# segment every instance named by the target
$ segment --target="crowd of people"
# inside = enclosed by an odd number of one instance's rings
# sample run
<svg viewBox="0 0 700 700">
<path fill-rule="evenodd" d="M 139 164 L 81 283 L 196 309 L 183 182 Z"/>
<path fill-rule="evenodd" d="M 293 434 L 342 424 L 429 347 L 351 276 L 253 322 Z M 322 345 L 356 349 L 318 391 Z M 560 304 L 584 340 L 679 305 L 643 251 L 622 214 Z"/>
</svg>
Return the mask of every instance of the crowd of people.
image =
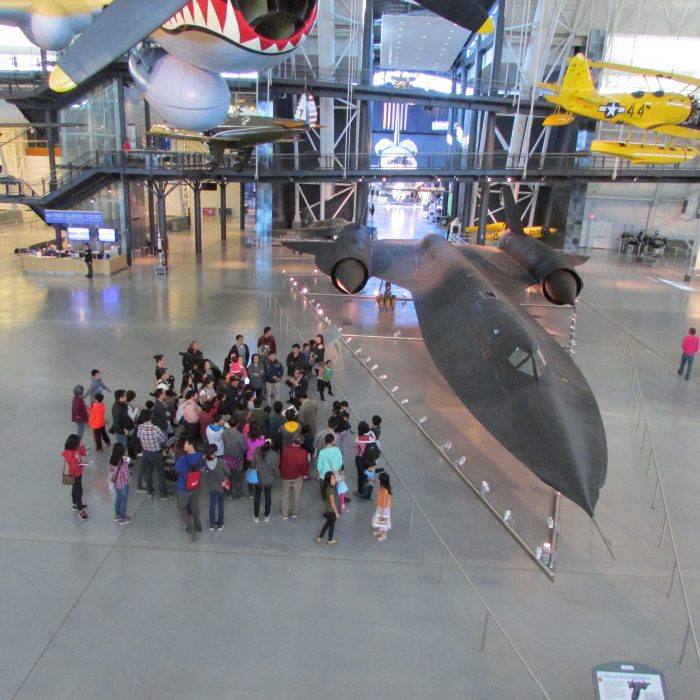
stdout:
<svg viewBox="0 0 700 700">
<path fill-rule="evenodd" d="M 220 368 L 204 354 L 196 339 L 182 355 L 182 381 L 177 392 L 175 378 L 162 354 L 155 354 L 154 380 L 149 389 L 150 397 L 141 407 L 135 407 L 136 391 L 110 388 L 104 382 L 100 371 L 94 368 L 87 391 L 82 384 L 74 386 L 71 419 L 75 427 L 63 446 L 63 483 L 71 485 L 72 508 L 81 520 L 89 519 L 83 491 L 83 471 L 90 465 L 85 437 L 86 427 L 91 428 L 95 452 L 111 449 L 107 472 L 109 488 L 114 490 L 114 522 L 129 525 L 128 504 L 129 489 L 135 473 L 136 490 L 150 498 L 157 494 L 162 501 L 176 496 L 179 517 L 194 542 L 203 528 L 200 516 L 200 493 L 209 494 L 209 531 L 223 531 L 226 499 L 251 498 L 254 522 L 270 522 L 274 484 L 280 481 L 279 519 L 298 518 L 303 484 L 312 478 L 318 480 L 324 523 L 315 541 L 336 544 L 335 522 L 349 511 L 350 491 L 345 463 L 346 451 L 354 457 L 356 485 L 352 495 L 359 500 L 371 501 L 376 487 L 376 508 L 370 524 L 377 542 L 385 541 L 391 526 L 392 491 L 389 474 L 379 466 L 382 419 L 378 414 L 352 428 L 348 402 L 333 400 L 325 426 L 319 424 L 320 405 L 310 394 L 317 391 L 320 403 L 333 396 L 333 362 L 325 357 L 326 349 L 322 334 L 303 344 L 293 343 L 283 366 L 272 330 L 265 327 L 252 354 L 242 335 L 237 335 Z M 113 394 L 109 427 L 105 407 L 105 393 Z"/>
</svg>

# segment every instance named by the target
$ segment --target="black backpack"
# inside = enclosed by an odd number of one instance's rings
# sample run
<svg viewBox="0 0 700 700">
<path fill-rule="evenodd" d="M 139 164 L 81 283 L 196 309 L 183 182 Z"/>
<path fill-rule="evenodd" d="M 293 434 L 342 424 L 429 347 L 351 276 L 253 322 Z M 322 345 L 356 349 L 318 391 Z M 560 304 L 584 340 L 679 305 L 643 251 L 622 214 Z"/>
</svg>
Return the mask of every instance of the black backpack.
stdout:
<svg viewBox="0 0 700 700">
<path fill-rule="evenodd" d="M 380 448 L 376 442 L 369 442 L 365 448 L 363 456 L 365 463 L 376 463 L 379 458 L 381 454 Z"/>
</svg>

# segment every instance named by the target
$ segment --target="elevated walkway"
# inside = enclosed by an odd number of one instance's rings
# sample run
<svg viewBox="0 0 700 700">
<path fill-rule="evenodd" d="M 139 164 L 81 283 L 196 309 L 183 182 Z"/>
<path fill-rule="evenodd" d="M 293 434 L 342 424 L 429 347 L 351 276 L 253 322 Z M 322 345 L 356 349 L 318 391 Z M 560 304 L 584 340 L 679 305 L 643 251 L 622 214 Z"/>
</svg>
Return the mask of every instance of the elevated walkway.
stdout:
<svg viewBox="0 0 700 700">
<path fill-rule="evenodd" d="M 381 179 L 400 181 L 419 181 L 455 178 L 462 180 L 476 180 L 489 178 L 493 181 L 536 182 L 628 182 L 647 181 L 686 182 L 700 180 L 700 160 L 679 166 L 639 165 L 605 156 L 576 153 L 549 154 L 530 158 L 525 162 L 515 161 L 506 154 L 417 154 L 415 168 L 383 169 L 379 156 L 372 154 L 352 155 L 345 165 L 338 157 L 313 154 L 262 156 L 254 157 L 243 171 L 236 167 L 234 158 L 227 156 L 218 167 L 212 168 L 205 153 L 144 150 L 126 151 L 93 151 L 73 162 L 61 166 L 50 176 L 32 184 L 10 177 L 0 178 L 0 202 L 25 204 L 41 215 L 46 207 L 62 208 L 118 178 L 203 181 L 222 179 L 229 181 L 289 182 L 290 178 L 310 182 L 330 182 Z"/>
</svg>

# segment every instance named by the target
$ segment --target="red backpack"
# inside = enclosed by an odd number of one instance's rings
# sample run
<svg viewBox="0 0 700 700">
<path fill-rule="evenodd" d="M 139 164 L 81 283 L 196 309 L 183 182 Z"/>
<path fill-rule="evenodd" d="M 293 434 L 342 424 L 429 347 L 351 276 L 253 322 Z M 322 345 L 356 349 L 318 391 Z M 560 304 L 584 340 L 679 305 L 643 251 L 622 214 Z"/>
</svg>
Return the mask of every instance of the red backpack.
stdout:
<svg viewBox="0 0 700 700">
<path fill-rule="evenodd" d="M 201 471 L 200 467 L 202 459 L 200 455 L 200 459 L 194 464 L 190 463 L 189 470 L 187 474 L 185 487 L 187 491 L 193 491 L 199 489 L 201 478 Z"/>
</svg>

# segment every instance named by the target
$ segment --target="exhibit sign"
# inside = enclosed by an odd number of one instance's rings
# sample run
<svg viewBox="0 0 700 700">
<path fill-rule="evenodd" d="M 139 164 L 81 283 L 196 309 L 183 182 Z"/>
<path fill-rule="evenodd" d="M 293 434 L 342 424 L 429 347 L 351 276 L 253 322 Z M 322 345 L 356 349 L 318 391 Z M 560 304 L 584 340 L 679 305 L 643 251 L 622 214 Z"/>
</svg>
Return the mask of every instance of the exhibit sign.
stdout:
<svg viewBox="0 0 700 700">
<path fill-rule="evenodd" d="M 609 662 L 592 668 L 596 700 L 668 700 L 664 677 L 662 672 L 644 664 L 633 662 Z"/>
<path fill-rule="evenodd" d="M 102 225 L 104 221 L 103 213 L 98 211 L 49 210 L 48 210 L 45 210 L 45 222 L 50 225 L 61 224 L 92 225 Z"/>
</svg>

